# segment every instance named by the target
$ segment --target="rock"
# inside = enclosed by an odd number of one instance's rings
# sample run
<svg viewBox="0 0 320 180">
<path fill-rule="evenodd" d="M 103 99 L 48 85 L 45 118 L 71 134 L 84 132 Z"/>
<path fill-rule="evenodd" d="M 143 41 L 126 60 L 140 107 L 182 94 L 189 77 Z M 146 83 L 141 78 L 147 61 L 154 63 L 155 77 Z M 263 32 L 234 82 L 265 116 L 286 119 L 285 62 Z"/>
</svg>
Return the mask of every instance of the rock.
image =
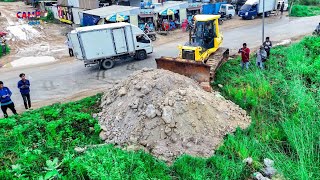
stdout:
<svg viewBox="0 0 320 180">
<path fill-rule="evenodd" d="M 186 95 L 187 91 L 183 89 L 184 90 L 179 90 L 179 94 L 183 96 L 185 96 Z"/>
<path fill-rule="evenodd" d="M 86 148 L 76 147 L 74 149 L 77 153 L 81 153 L 85 152 L 87 148 L 85 147 Z"/>
<path fill-rule="evenodd" d="M 219 88 L 223 88 L 223 85 L 219 84 L 218 85 Z"/>
<path fill-rule="evenodd" d="M 126 95 L 127 91 L 126 88 L 123 87 L 122 86 L 118 92 L 118 95 L 121 97 L 125 95 Z"/>
<path fill-rule="evenodd" d="M 94 118 L 98 117 L 98 114 L 95 113 L 91 116 Z"/>
<path fill-rule="evenodd" d="M 270 159 L 266 158 L 265 157 L 264 162 L 265 166 L 268 167 L 273 167 L 274 163 L 274 161 Z"/>
<path fill-rule="evenodd" d="M 268 178 L 263 176 L 260 172 L 257 172 L 253 174 L 254 179 L 259 180 L 271 180 Z"/>
<path fill-rule="evenodd" d="M 105 133 L 105 131 L 101 131 L 99 135 L 100 139 L 103 141 L 104 141 L 108 138 Z"/>
<path fill-rule="evenodd" d="M 168 105 L 171 106 L 175 105 L 174 104 L 173 100 L 169 99 L 168 101 Z"/>
<path fill-rule="evenodd" d="M 93 127 L 89 127 L 89 131 L 92 132 L 95 130 Z"/>
<path fill-rule="evenodd" d="M 166 124 L 170 124 L 172 120 L 173 116 L 173 111 L 171 107 L 167 106 L 165 106 L 164 108 L 163 106 L 162 112 L 163 110 L 162 114 L 162 118 Z"/>
<path fill-rule="evenodd" d="M 166 127 L 164 131 L 165 131 L 166 134 L 169 134 L 171 132 L 171 128 L 170 127 Z"/>
<path fill-rule="evenodd" d="M 205 91 L 210 92 L 212 91 L 212 87 L 211 87 L 209 82 L 203 82 L 201 83 L 200 84 L 200 85 Z"/>
<path fill-rule="evenodd" d="M 153 105 L 151 104 L 149 104 L 146 109 L 145 114 L 147 117 L 152 119 L 153 118 L 157 116 L 156 110 L 155 109 Z"/>
<path fill-rule="evenodd" d="M 265 176 L 271 177 L 277 173 L 275 172 L 277 172 L 275 168 L 271 167 L 267 167 L 263 169 L 262 172 L 263 172 Z"/>
<path fill-rule="evenodd" d="M 249 157 L 245 159 L 244 158 L 243 162 L 249 165 L 251 165 L 253 161 L 254 160 L 250 157 Z"/>
<path fill-rule="evenodd" d="M 215 97 L 219 98 L 221 100 L 225 100 L 225 99 L 220 93 L 216 93 L 218 94 L 215 94 Z"/>
<path fill-rule="evenodd" d="M 108 128 L 106 126 L 102 125 L 100 125 L 100 127 L 103 131 L 108 132 Z"/>
<path fill-rule="evenodd" d="M 147 95 L 152 89 L 149 87 L 145 85 L 143 85 L 141 89 L 141 93 L 144 95 Z"/>
</svg>

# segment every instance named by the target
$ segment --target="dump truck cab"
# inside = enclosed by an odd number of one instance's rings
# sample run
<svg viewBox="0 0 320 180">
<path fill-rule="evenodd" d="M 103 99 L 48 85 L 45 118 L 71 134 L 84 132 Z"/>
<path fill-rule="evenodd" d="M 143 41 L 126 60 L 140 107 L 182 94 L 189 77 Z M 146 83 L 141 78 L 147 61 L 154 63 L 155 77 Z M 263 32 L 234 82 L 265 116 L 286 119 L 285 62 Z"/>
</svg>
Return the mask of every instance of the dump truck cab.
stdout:
<svg viewBox="0 0 320 180">
<path fill-rule="evenodd" d="M 179 46 L 179 57 L 183 59 L 192 60 L 199 62 L 203 62 L 207 60 L 210 55 L 218 50 L 223 40 L 223 37 L 219 30 L 218 20 L 220 17 L 220 15 L 194 15 L 195 24 L 193 29 L 189 33 L 189 41 L 183 46 Z"/>
</svg>

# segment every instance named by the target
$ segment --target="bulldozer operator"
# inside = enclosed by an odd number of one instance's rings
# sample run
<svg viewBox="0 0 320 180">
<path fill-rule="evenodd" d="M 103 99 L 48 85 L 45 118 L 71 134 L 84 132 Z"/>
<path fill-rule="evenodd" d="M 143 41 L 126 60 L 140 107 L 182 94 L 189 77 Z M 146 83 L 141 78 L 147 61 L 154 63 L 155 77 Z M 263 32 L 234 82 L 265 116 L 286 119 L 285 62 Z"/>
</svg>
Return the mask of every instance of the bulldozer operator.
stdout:
<svg viewBox="0 0 320 180">
<path fill-rule="evenodd" d="M 213 47 L 214 47 L 214 37 L 216 37 L 215 33 L 215 28 L 212 22 L 197 22 L 196 26 L 195 27 L 194 32 L 191 37 L 192 39 L 192 43 L 190 43 L 194 46 L 200 46 L 204 48 L 205 49 L 209 49 Z"/>
</svg>

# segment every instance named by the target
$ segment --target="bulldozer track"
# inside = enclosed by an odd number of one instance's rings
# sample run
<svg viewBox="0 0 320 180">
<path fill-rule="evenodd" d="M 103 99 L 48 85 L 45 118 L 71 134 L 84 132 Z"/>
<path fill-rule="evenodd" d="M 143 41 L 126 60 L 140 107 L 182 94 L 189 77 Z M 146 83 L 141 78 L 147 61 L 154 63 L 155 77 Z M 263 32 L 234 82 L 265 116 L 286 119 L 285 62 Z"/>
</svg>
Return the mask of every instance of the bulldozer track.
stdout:
<svg viewBox="0 0 320 180">
<path fill-rule="evenodd" d="M 215 77 L 216 72 L 221 65 L 228 60 L 229 56 L 229 50 L 228 48 L 224 48 L 220 47 L 215 53 L 210 56 L 206 62 L 206 64 L 210 66 L 210 81 L 213 81 Z"/>
</svg>

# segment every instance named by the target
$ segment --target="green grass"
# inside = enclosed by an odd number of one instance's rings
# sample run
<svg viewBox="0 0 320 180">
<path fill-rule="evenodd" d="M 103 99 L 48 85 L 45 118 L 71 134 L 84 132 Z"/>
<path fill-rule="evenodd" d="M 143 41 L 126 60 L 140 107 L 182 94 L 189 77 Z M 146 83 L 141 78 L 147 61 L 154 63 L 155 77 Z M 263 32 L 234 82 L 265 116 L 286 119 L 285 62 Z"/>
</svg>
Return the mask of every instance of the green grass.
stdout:
<svg viewBox="0 0 320 180">
<path fill-rule="evenodd" d="M 220 150 L 225 153 L 232 149 L 243 150 L 243 153 L 227 153 L 226 155 L 233 156 L 238 154 L 238 158 L 244 158 L 251 155 L 255 160 L 261 160 L 266 157 L 270 158 L 275 160 L 277 169 L 281 171 L 288 179 L 315 179 L 319 177 L 320 171 L 320 150 L 320 135 L 319 131 L 320 125 L 319 117 L 320 113 L 320 75 L 319 71 L 320 67 L 320 38 L 312 37 L 307 37 L 301 42 L 290 47 L 281 47 L 275 48 L 272 52 L 272 58 L 267 64 L 267 70 L 262 71 L 255 67 L 251 67 L 250 71 L 242 71 L 237 60 L 232 61 L 226 64 L 218 71 L 217 78 L 217 82 L 224 85 L 222 93 L 248 111 L 253 119 L 253 123 L 246 133 L 241 133 L 237 135 L 228 137 Z"/>
<path fill-rule="evenodd" d="M 320 123 L 319 119 L 320 99 L 320 37 L 308 37 L 300 42 L 289 47 L 278 47 L 273 49 L 270 61 L 266 63 L 266 70 L 260 70 L 252 64 L 248 71 L 243 71 L 239 65 L 239 59 L 229 61 L 221 67 L 217 73 L 216 82 L 223 85 L 222 92 L 226 98 L 230 99 L 245 109 L 251 115 L 252 123 L 250 127 L 245 130 L 237 129 L 236 133 L 226 136 L 222 145 L 215 151 L 215 155 L 209 158 L 196 158 L 186 155 L 180 157 L 170 166 L 141 151 L 135 152 L 127 152 L 110 145 L 92 148 L 83 153 L 78 153 L 73 150 L 77 146 L 82 147 L 86 145 L 102 143 L 97 136 L 100 130 L 96 119 L 91 117 L 92 113 L 100 111 L 98 107 L 100 95 L 84 99 L 78 102 L 63 104 L 56 104 L 17 116 L 13 116 L 8 119 L 0 119 L 0 179 L 26 178 L 31 179 L 49 179 L 53 177 L 65 179 L 185 179 L 247 179 L 255 172 L 261 170 L 264 157 L 274 159 L 276 168 L 288 179 L 317 179 L 320 175 Z M 241 162 L 248 157 L 253 157 L 253 164 L 249 166 Z"/>
<path fill-rule="evenodd" d="M 298 17 L 302 17 L 315 16 L 320 15 L 320 3 L 319 1 L 319 6 L 315 6 L 299 5 L 294 5 L 292 8 L 290 16 Z"/>
<path fill-rule="evenodd" d="M 3 55 L 3 50 L 1 45 L 0 48 L 0 59 Z M 6 45 L 6 53 L 8 54 L 10 51 L 10 49 L 8 45 Z"/>
</svg>

